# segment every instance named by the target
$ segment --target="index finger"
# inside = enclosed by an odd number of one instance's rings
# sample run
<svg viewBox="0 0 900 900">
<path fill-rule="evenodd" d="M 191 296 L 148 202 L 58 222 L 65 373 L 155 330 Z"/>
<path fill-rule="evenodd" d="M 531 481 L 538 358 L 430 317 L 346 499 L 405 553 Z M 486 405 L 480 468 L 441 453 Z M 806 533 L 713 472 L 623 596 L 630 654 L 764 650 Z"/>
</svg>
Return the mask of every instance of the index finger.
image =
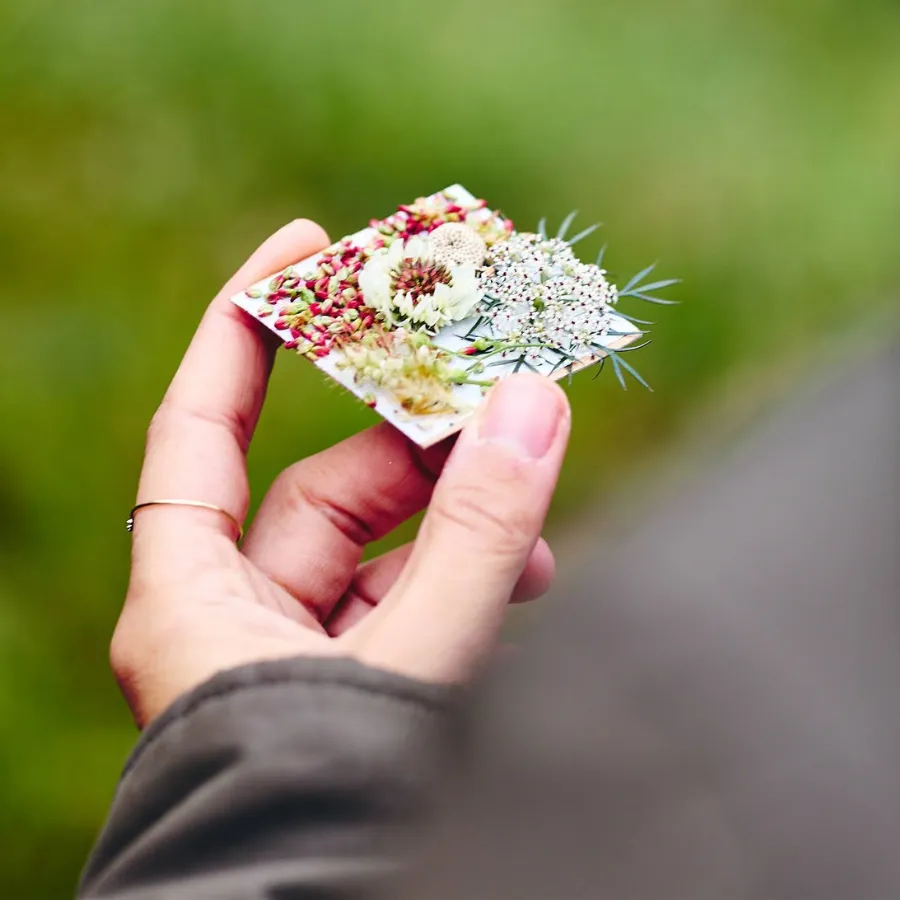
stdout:
<svg viewBox="0 0 900 900">
<path fill-rule="evenodd" d="M 150 426 L 137 503 L 166 498 L 199 500 L 223 508 L 241 522 L 246 514 L 249 498 L 245 468 L 245 454 L 260 414 L 276 345 L 253 320 L 230 301 L 232 295 L 256 281 L 314 253 L 329 243 L 323 228 L 308 220 L 294 220 L 266 240 L 221 290 L 207 310 Z M 210 511 L 176 507 L 152 507 L 142 511 L 135 525 L 135 540 L 145 541 L 164 528 L 177 540 L 183 540 L 182 526 L 208 528 L 233 535 L 233 526 L 226 517 Z"/>
</svg>

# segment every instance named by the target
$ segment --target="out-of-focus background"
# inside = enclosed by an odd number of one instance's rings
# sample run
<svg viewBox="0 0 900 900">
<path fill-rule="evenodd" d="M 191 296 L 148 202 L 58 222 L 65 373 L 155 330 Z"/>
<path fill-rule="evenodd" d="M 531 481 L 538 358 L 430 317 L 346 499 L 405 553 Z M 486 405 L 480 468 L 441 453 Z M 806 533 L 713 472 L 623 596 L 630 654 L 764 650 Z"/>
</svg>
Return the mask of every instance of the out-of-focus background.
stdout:
<svg viewBox="0 0 900 900">
<path fill-rule="evenodd" d="M 843 355 L 883 327 L 900 281 L 900 10 L 895 0 L 495 0 L 430 4 L 412 0 L 334 3 L 220 0 L 134 0 L 130 2 L 3 0 L 0 11 L 0 583 L 0 897 L 58 898 L 70 894 L 135 733 L 106 668 L 106 646 L 125 587 L 129 542 L 122 525 L 134 493 L 145 427 L 208 299 L 260 240 L 293 216 L 312 216 L 337 237 L 404 202 L 458 180 L 527 227 L 581 208 L 584 223 L 602 218 L 611 271 L 626 276 L 659 257 L 661 274 L 681 276 L 678 308 L 641 307 L 657 320 L 653 345 L 632 358 L 657 391 L 620 390 L 611 371 L 572 384 L 575 436 L 549 529 L 566 551 L 581 512 L 673 452 L 681 436 L 712 407 L 740 420 L 761 396 L 776 397 L 825 354 Z M 284 355 L 278 365 L 249 465 L 256 498 L 281 467 L 373 422 L 373 414 L 324 382 L 306 362 Z"/>
</svg>

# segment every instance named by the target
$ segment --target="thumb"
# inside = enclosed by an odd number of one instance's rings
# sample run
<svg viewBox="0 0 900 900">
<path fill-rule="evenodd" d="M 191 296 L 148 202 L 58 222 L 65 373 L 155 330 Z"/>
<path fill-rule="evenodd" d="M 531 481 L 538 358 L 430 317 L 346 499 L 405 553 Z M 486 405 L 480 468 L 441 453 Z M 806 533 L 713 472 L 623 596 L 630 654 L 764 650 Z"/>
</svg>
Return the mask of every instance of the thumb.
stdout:
<svg viewBox="0 0 900 900">
<path fill-rule="evenodd" d="M 538 375 L 520 374 L 499 382 L 459 439 L 436 486 L 410 558 L 400 578 L 379 607 L 377 623 L 358 652 L 367 662 L 425 680 L 450 681 L 465 678 L 494 644 L 511 595 L 538 540 L 560 470 L 570 430 L 570 412 L 564 393 L 556 384 Z"/>
</svg>

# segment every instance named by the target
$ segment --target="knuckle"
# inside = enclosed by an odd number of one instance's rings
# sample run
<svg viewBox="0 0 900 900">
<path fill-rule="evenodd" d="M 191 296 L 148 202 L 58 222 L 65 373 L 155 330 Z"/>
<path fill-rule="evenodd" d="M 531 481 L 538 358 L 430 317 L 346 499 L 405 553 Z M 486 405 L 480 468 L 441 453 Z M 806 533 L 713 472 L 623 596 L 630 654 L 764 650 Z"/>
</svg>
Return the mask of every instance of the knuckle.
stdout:
<svg viewBox="0 0 900 900">
<path fill-rule="evenodd" d="M 135 639 L 135 629 L 128 614 L 123 613 L 116 626 L 109 647 L 109 660 L 111 669 L 115 678 L 123 692 L 129 699 L 135 693 L 140 667 L 138 660 L 138 643 Z"/>
<path fill-rule="evenodd" d="M 488 489 L 484 485 L 472 482 L 463 482 L 434 498 L 431 511 L 440 524 L 448 524 L 474 537 L 497 555 L 512 555 L 520 553 L 524 547 L 532 542 L 535 526 L 527 505 L 520 502 L 510 504 L 507 493 Z"/>
<path fill-rule="evenodd" d="M 289 515 L 298 516 L 311 510 L 326 520 L 352 543 L 364 545 L 379 537 L 366 517 L 353 511 L 350 504 L 335 496 L 328 496 L 315 486 L 321 481 L 312 460 L 304 460 L 285 470 L 276 479 L 273 489 Z"/>
<path fill-rule="evenodd" d="M 159 441 L 169 426 L 171 419 L 171 412 L 165 401 L 155 410 L 148 424 L 146 438 L 146 443 L 149 446 Z"/>
</svg>

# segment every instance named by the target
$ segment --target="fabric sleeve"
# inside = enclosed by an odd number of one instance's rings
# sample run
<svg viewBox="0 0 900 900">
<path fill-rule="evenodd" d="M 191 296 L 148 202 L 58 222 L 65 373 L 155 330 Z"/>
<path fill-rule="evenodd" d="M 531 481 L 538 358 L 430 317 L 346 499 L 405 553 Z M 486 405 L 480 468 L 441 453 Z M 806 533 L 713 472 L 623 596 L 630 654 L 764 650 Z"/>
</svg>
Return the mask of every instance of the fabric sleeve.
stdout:
<svg viewBox="0 0 900 900">
<path fill-rule="evenodd" d="M 247 666 L 220 674 L 180 699 L 145 731 L 126 765 L 108 820 L 83 873 L 80 898 L 165 898 L 172 900 L 371 896 L 398 874 L 417 828 L 427 817 L 437 779 L 450 755 L 452 691 L 368 668 L 351 660 L 299 658 Z"/>
</svg>

